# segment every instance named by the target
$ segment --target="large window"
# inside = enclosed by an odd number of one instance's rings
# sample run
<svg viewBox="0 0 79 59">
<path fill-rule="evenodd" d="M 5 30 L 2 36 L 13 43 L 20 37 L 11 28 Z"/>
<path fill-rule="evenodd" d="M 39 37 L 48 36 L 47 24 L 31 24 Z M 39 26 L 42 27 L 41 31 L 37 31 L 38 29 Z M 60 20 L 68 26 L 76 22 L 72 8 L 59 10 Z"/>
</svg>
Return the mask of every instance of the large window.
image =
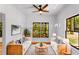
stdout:
<svg viewBox="0 0 79 59">
<path fill-rule="evenodd" d="M 78 45 L 79 47 L 79 15 L 74 15 L 76 16 L 73 16 L 67 19 L 66 22 L 66 38 L 68 38 L 71 45 L 77 47 L 75 48 L 79 48 Z"/>
<path fill-rule="evenodd" d="M 49 36 L 49 23 L 47 22 L 33 22 L 33 35 L 32 33 L 33 37 L 34 38 L 48 38 Z"/>
</svg>

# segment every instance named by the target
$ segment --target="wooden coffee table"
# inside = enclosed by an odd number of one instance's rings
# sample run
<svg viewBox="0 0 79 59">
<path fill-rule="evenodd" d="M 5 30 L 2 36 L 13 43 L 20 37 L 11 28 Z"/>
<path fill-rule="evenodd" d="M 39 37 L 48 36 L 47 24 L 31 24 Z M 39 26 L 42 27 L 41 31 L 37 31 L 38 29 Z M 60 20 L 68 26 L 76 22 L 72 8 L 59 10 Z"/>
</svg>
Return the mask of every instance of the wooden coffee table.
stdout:
<svg viewBox="0 0 79 59">
<path fill-rule="evenodd" d="M 48 52 L 48 47 L 46 46 L 35 46 L 35 52 L 40 55 L 43 54 L 47 54 Z"/>
</svg>

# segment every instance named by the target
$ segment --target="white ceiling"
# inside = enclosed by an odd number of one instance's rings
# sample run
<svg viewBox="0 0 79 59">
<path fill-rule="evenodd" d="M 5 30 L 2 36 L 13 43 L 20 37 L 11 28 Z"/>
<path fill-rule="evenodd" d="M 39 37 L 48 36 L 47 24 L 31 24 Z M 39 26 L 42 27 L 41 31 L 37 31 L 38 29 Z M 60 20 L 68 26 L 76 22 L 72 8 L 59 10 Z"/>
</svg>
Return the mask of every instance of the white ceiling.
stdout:
<svg viewBox="0 0 79 59">
<path fill-rule="evenodd" d="M 29 14 L 33 13 L 33 14 L 35 13 L 31 11 L 37 10 L 32 6 L 34 5 L 30 4 L 14 4 L 13 6 L 15 7 L 23 13 L 25 14 Z M 56 14 L 57 13 L 63 8 L 64 4 L 48 4 L 48 8 L 49 12 L 48 14 Z M 45 12 L 44 14 L 46 14 Z"/>
</svg>

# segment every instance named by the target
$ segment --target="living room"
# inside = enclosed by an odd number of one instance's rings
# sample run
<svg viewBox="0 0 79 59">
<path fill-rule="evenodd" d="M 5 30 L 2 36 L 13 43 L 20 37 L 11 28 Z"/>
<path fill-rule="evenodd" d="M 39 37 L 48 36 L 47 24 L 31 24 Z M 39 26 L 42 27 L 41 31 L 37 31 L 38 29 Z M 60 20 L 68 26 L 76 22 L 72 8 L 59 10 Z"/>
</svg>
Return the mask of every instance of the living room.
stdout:
<svg viewBox="0 0 79 59">
<path fill-rule="evenodd" d="M 79 13 L 78 9 L 79 11 L 79 4 L 76 5 L 72 4 L 6 4 L 8 5 L 4 4 L 1 4 L 0 7 L 0 14 L 2 14 L 3 26 L 3 41 L 2 39 L 3 47 L 2 54 L 4 55 L 8 54 L 6 55 L 19 55 L 17 54 L 24 55 L 74 55 L 79 54 L 79 49 L 76 48 L 71 46 L 69 43 L 69 42 L 68 38 L 64 37 L 66 36 L 66 19 L 73 16 L 77 15 Z M 43 12 L 44 11 L 46 11 L 41 13 L 39 12 L 43 10 L 37 10 L 40 8 L 44 8 Z M 66 50 L 64 54 L 63 51 L 59 52 L 61 51 L 58 51 L 63 49 L 60 49 L 61 48 L 62 48 Z M 59 50 L 57 46 L 61 46 L 59 48 Z M 41 53 L 39 52 L 42 51 Z M 43 7 L 40 7 L 41 6 Z M 63 42 L 60 42 L 61 41 Z M 67 46 L 69 47 L 66 47 Z"/>
</svg>

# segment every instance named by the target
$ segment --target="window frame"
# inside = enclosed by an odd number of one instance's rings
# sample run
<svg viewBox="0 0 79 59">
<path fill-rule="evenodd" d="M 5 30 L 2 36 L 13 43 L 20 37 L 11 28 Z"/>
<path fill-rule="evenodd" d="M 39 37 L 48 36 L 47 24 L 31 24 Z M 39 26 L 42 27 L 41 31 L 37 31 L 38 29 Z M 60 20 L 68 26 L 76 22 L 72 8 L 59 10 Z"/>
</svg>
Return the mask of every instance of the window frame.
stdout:
<svg viewBox="0 0 79 59">
<path fill-rule="evenodd" d="M 67 26 L 67 20 L 73 18 L 74 18 L 74 24 L 73 22 L 74 26 L 74 31 L 70 31 L 73 32 L 78 32 L 78 47 L 79 45 L 79 31 L 76 30 L 75 25 L 75 17 L 79 16 L 79 14 L 72 16 L 66 19 L 66 29 L 65 34 L 65 38 L 67 38 L 67 31 L 68 33 Z M 79 47 L 77 48 L 77 47 L 70 44 L 71 46 L 77 49 L 78 49 L 79 49 Z"/>
<path fill-rule="evenodd" d="M 44 25 L 45 25 L 45 29 L 46 27 L 46 23 L 48 26 L 48 36 L 47 37 L 45 36 L 46 37 L 41 37 L 41 35 L 41 34 L 39 34 L 40 36 L 38 37 L 39 36 L 35 37 L 34 37 L 33 33 L 34 29 L 34 26 L 32 26 L 32 36 L 33 38 L 49 38 L 49 22 L 33 22 L 33 24 L 32 25 L 36 23 L 40 23 L 40 30 L 39 32 L 40 32 L 44 31 L 43 30 L 41 26 Z M 45 31 L 45 33 L 46 33 L 46 32 Z M 41 30 L 42 30 L 42 31 L 41 31 Z"/>
</svg>

